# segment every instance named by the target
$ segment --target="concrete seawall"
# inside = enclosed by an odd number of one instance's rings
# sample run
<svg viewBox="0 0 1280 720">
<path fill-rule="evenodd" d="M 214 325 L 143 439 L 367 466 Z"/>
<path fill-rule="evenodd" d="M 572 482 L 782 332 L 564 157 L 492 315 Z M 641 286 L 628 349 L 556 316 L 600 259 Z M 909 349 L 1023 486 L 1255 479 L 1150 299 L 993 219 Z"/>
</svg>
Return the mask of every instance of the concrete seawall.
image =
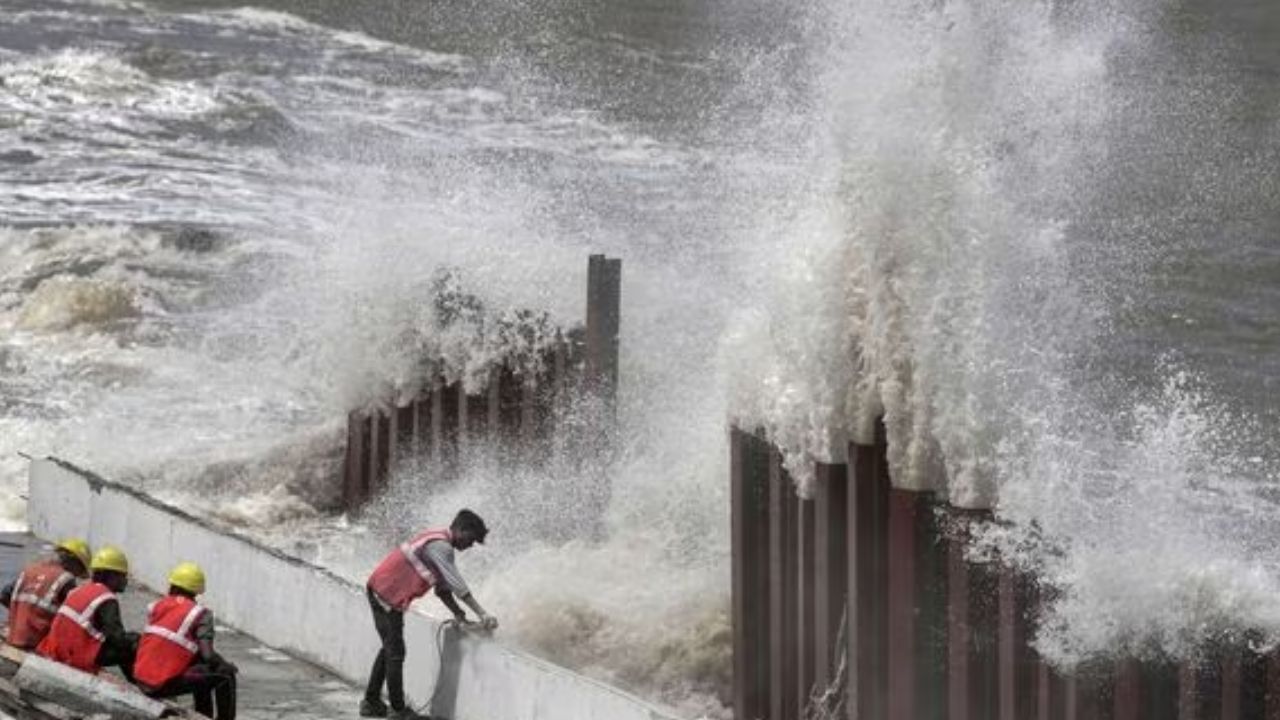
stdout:
<svg viewBox="0 0 1280 720">
<path fill-rule="evenodd" d="M 152 589 L 164 589 L 169 568 L 180 559 L 200 563 L 210 577 L 204 601 L 220 619 L 281 650 L 320 665 L 353 682 L 363 683 L 378 647 L 363 588 L 320 568 L 231 532 L 224 531 L 142 493 L 104 479 L 56 458 L 33 460 L 30 472 L 28 517 L 32 533 L 47 540 L 70 534 L 86 536 L 92 545 L 117 544 L 130 554 L 132 577 Z M 406 615 L 405 632 L 409 655 L 405 669 L 406 691 L 415 704 L 431 703 L 432 713 L 463 720 L 675 720 L 673 715 L 617 689 L 488 640 L 456 632 L 421 614 Z"/>
</svg>

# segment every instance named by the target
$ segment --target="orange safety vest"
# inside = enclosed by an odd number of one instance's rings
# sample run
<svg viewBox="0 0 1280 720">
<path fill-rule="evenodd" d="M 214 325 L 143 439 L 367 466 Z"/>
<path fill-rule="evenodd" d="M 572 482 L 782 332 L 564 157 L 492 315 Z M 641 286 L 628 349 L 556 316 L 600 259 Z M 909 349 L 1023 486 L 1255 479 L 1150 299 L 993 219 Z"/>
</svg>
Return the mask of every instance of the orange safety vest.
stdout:
<svg viewBox="0 0 1280 720">
<path fill-rule="evenodd" d="M 181 675 L 190 665 L 200 650 L 196 638 L 196 626 L 206 609 L 190 598 L 180 595 L 169 595 L 154 603 L 149 612 L 148 623 L 139 642 L 134 668 L 135 679 L 149 690 L 158 690 L 170 680 Z"/>
<path fill-rule="evenodd" d="M 381 599 L 395 609 L 404 612 L 415 599 L 426 594 L 437 582 L 434 572 L 417 555 L 418 550 L 429 542 L 436 540 L 450 541 L 452 537 L 450 529 L 434 529 L 425 531 L 390 551 L 375 569 L 368 580 L 368 587 Z"/>
<path fill-rule="evenodd" d="M 75 579 L 73 575 L 65 570 L 56 559 L 46 559 L 28 566 L 19 576 L 12 590 L 9 609 L 9 620 L 6 640 L 10 645 L 27 650 L 36 647 L 47 634 L 58 610 L 58 599 L 61 594 Z"/>
<path fill-rule="evenodd" d="M 43 656 L 89 673 L 98 672 L 97 657 L 106 637 L 93 624 L 93 618 L 98 608 L 107 602 L 116 600 L 116 595 L 104 584 L 92 582 L 73 590 L 58 611 L 49 633 L 39 645 L 36 651 Z"/>
</svg>

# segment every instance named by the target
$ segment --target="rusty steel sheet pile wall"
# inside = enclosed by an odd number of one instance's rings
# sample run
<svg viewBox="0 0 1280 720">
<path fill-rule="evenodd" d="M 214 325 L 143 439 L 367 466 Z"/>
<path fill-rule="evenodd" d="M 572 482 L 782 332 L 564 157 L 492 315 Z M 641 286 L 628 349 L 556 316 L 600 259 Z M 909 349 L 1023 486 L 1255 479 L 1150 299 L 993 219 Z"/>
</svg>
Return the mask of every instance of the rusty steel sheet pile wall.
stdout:
<svg viewBox="0 0 1280 720">
<path fill-rule="evenodd" d="M 585 326 L 555 329 L 555 337 L 531 363 L 528 358 L 508 357 L 492 365 L 482 389 L 471 395 L 460 378 L 447 378 L 443 369 L 437 369 L 414 398 L 390 399 L 348 412 L 347 442 L 342 474 L 344 506 L 355 510 L 385 487 L 391 473 L 406 461 L 430 462 L 440 474 L 449 475 L 462 451 L 474 443 L 490 442 L 516 462 L 544 462 L 557 425 L 575 399 L 587 396 L 599 401 L 611 415 L 617 386 L 620 322 L 621 260 L 593 254 L 589 259 Z"/>
<path fill-rule="evenodd" d="M 896 489 L 890 481 L 883 427 L 873 445 L 849 445 L 846 464 L 816 464 L 813 499 L 799 499 L 776 448 L 763 435 L 732 428 L 730 437 L 734 710 L 738 720 L 1280 720 L 1280 650 L 1261 655 L 1238 643 L 1205 649 L 1200 660 L 1180 662 L 1127 658 L 1098 660 L 1064 671 L 1043 660 L 1032 646 L 1038 609 L 1052 590 L 994 558 L 971 553 L 972 529 L 991 520 L 991 513 L 947 506 L 930 493 Z"/>
</svg>

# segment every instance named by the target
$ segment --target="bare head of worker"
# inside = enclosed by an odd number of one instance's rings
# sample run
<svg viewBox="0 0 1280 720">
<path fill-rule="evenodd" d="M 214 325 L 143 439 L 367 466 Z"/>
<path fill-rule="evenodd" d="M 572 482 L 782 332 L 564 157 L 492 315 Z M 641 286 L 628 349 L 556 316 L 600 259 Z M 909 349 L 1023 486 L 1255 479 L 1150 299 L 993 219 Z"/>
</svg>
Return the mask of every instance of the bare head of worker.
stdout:
<svg viewBox="0 0 1280 720">
<path fill-rule="evenodd" d="M 452 538 L 451 543 L 457 550 L 466 550 L 477 542 L 484 543 L 488 530 L 483 520 L 479 515 L 468 509 L 461 509 L 453 520 L 450 527 Z"/>
</svg>

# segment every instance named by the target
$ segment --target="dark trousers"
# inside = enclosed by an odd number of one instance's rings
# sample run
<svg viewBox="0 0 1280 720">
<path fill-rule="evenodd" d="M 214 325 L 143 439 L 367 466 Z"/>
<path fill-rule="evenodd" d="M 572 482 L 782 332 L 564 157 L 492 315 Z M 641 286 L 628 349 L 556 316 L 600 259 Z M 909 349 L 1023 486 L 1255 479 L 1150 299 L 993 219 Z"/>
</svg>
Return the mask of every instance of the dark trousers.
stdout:
<svg viewBox="0 0 1280 720">
<path fill-rule="evenodd" d="M 133 682 L 133 669 L 138 641 L 138 636 L 134 633 L 129 633 L 120 641 L 112 642 L 109 638 L 99 650 L 96 660 L 96 665 L 101 668 L 112 667 L 118 667 L 126 679 Z"/>
<path fill-rule="evenodd" d="M 405 708 L 403 688 L 403 666 L 406 653 L 403 627 L 404 619 L 403 612 L 385 609 L 371 590 L 367 589 L 367 592 L 375 627 L 381 639 L 382 646 L 373 664 L 366 692 L 366 699 L 372 702 L 381 700 L 381 692 L 384 681 L 387 688 L 388 702 L 392 709 L 401 710 Z"/>
<path fill-rule="evenodd" d="M 208 664 L 196 661 L 183 674 L 171 680 L 154 692 L 148 693 L 151 697 L 163 699 L 192 694 L 194 698 L 194 708 L 197 713 L 218 720 L 235 720 L 236 712 L 236 675 L 231 672 L 216 671 Z"/>
</svg>

